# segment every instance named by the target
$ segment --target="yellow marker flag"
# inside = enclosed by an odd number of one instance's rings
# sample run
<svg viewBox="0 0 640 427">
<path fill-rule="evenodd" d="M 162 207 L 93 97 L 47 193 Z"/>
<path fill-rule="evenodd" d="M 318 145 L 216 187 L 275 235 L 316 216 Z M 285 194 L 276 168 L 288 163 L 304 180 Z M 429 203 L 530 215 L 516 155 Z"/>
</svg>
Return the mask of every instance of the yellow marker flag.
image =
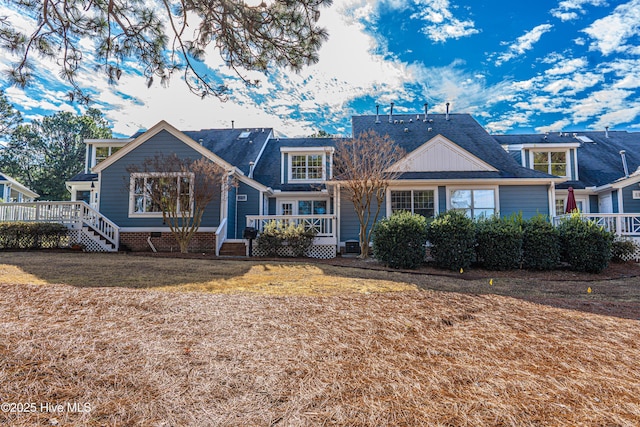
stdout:
<svg viewBox="0 0 640 427">
<path fill-rule="evenodd" d="M 587 293 L 591 294 L 592 293 L 592 289 L 593 288 L 589 287 L 588 286 Z"/>
<path fill-rule="evenodd" d="M 464 272 L 463 268 L 460 268 L 460 273 L 462 274 Z"/>
<path fill-rule="evenodd" d="M 490 279 L 489 284 L 491 287 L 493 284 L 493 279 Z"/>
</svg>

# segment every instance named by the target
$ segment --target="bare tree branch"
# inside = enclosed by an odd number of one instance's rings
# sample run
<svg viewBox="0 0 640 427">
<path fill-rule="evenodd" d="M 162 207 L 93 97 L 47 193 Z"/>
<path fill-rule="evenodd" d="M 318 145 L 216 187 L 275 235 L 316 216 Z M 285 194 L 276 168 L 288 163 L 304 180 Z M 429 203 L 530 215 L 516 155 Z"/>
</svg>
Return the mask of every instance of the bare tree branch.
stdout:
<svg viewBox="0 0 640 427">
<path fill-rule="evenodd" d="M 369 244 L 371 240 L 372 226 L 377 221 L 389 183 L 402 172 L 396 168 L 392 168 L 405 154 L 404 150 L 397 145 L 388 135 L 380 136 L 374 131 L 367 131 L 352 139 L 337 140 L 334 158 L 334 174 L 341 187 L 347 194 L 354 206 L 359 222 L 359 239 L 361 251 L 361 257 L 366 258 L 369 254 Z"/>
</svg>

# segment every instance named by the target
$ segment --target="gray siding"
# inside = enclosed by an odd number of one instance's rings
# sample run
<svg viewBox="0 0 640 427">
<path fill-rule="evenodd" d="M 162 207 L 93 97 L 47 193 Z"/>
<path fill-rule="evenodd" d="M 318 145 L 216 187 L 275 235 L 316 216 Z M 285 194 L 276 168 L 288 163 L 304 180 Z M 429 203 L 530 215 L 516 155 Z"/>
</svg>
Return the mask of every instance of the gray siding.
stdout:
<svg viewBox="0 0 640 427">
<path fill-rule="evenodd" d="M 344 190 L 340 194 L 340 211 L 339 215 L 340 219 L 340 240 L 343 242 L 350 240 L 359 240 L 359 227 L 360 227 L 357 215 L 355 211 L 353 203 L 346 194 Z M 383 202 L 378 219 L 384 218 L 386 215 L 386 202 Z"/>
<path fill-rule="evenodd" d="M 619 208 L 618 195 L 618 190 L 615 190 L 611 193 L 613 213 L 618 213 L 620 212 Z"/>
<path fill-rule="evenodd" d="M 638 191 L 640 188 L 637 184 L 633 184 L 622 189 L 623 209 L 625 213 L 640 213 L 640 199 L 633 199 L 633 191 Z"/>
<path fill-rule="evenodd" d="M 277 213 L 277 199 L 275 198 L 269 198 L 268 201 L 268 215 L 276 215 Z"/>
<path fill-rule="evenodd" d="M 244 183 L 241 183 L 237 189 L 237 194 L 243 194 L 247 195 L 247 201 L 235 203 L 236 197 L 233 198 L 232 203 L 236 204 L 234 219 L 235 227 L 227 232 L 229 236 L 232 232 L 235 236 L 230 238 L 242 238 L 244 230 L 246 226 L 246 215 L 259 215 L 260 211 L 260 204 L 261 196 L 260 191 L 253 188 Z"/>
<path fill-rule="evenodd" d="M 524 219 L 530 218 L 538 214 L 549 215 L 549 207 L 548 188 L 544 185 L 528 185 L 526 186 L 499 186 L 500 216 L 505 217 L 515 214 L 521 213 Z"/>
<path fill-rule="evenodd" d="M 574 156 L 575 156 L 575 149 L 570 149 L 569 152 L 569 157 L 568 162 L 570 163 L 571 171 L 571 180 L 575 180 L 577 179 L 576 168 L 576 164 Z"/>
<path fill-rule="evenodd" d="M 145 159 L 153 157 L 161 153 L 167 154 L 174 153 L 183 158 L 196 159 L 201 157 L 201 155 L 166 131 L 162 131 L 102 171 L 100 187 L 100 212 L 121 227 L 165 227 L 161 218 L 129 218 L 129 191 L 130 175 L 126 170 L 132 165 L 141 165 Z M 220 224 L 220 197 L 218 196 L 208 205 L 202 220 L 201 227 L 214 227 Z"/>
</svg>

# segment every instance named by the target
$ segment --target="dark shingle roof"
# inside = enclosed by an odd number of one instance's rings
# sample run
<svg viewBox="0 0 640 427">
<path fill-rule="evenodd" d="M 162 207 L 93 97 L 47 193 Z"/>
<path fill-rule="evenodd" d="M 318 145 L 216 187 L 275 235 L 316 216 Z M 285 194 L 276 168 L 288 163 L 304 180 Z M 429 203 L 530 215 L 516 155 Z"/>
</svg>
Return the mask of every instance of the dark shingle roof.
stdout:
<svg viewBox="0 0 640 427">
<path fill-rule="evenodd" d="M 280 160 L 281 158 L 280 149 L 284 147 L 305 147 L 309 148 L 318 147 L 335 147 L 336 141 L 334 138 L 292 138 L 272 139 L 268 144 L 262 156 L 261 160 L 256 166 L 253 176 L 257 181 L 271 188 L 286 191 L 301 191 L 318 190 L 318 184 L 281 184 L 281 171 Z"/>
<path fill-rule="evenodd" d="M 89 173 L 90 174 L 84 173 L 79 173 L 74 176 L 67 181 L 74 182 L 82 182 L 97 181 L 98 174 L 97 176 L 97 174 Z"/>
<path fill-rule="evenodd" d="M 408 179 L 428 178 L 432 179 L 479 178 L 550 178 L 550 175 L 524 168 L 513 159 L 489 133 L 469 114 L 449 114 L 448 118 L 443 114 L 429 114 L 425 122 L 423 114 L 417 115 L 394 115 L 390 123 L 388 116 L 380 116 L 377 123 L 375 115 L 367 116 L 356 116 L 352 117 L 353 133 L 355 137 L 370 129 L 381 135 L 389 135 L 392 139 L 409 153 L 416 149 L 436 136 L 441 135 L 475 156 L 496 168 L 500 172 L 489 174 L 485 172 L 436 172 L 403 174 L 401 178 Z"/>
<path fill-rule="evenodd" d="M 249 163 L 255 161 L 262 148 L 272 132 L 272 128 L 260 128 L 258 129 L 208 129 L 197 131 L 184 131 L 185 134 L 232 165 L 238 167 L 244 174 L 248 174 L 250 168 Z"/>
<path fill-rule="evenodd" d="M 640 165 L 640 133 L 636 132 L 616 131 L 603 132 L 595 131 L 577 132 L 577 135 L 566 133 L 561 137 L 559 133 L 541 134 L 498 135 L 494 137 L 502 144 L 551 143 L 580 143 L 577 152 L 579 181 L 565 182 L 560 188 L 571 186 L 575 188 L 582 188 L 605 185 L 613 182 L 625 176 L 620 151 L 624 149 L 629 173 L 636 171 Z M 579 136 L 586 136 L 591 142 L 580 141 Z"/>
</svg>

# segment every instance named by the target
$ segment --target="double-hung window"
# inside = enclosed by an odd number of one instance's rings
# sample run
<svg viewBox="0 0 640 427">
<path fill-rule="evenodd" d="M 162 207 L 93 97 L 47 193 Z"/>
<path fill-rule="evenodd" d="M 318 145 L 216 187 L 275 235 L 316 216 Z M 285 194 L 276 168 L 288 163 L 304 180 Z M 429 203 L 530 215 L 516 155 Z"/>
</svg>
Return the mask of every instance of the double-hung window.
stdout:
<svg viewBox="0 0 640 427">
<path fill-rule="evenodd" d="M 153 217 L 162 216 L 162 210 L 178 213 L 192 210 L 193 197 L 192 174 L 186 173 L 135 173 L 131 175 L 130 187 L 129 216 Z"/>
<path fill-rule="evenodd" d="M 434 217 L 435 213 L 435 201 L 434 190 L 394 190 L 390 192 L 391 206 L 391 212 L 406 211 L 426 217 Z"/>
<path fill-rule="evenodd" d="M 564 151 L 536 151 L 532 153 L 533 155 L 533 169 L 542 172 L 558 176 L 568 176 L 567 161 L 567 153 Z"/>
<path fill-rule="evenodd" d="M 97 146 L 99 147 L 95 147 L 95 166 L 109 157 L 117 152 L 121 147 L 101 146 Z"/>
<path fill-rule="evenodd" d="M 450 201 L 452 209 L 465 212 L 468 217 L 476 219 L 479 218 L 486 218 L 496 214 L 495 190 L 491 189 L 458 189 L 452 191 Z"/>
<path fill-rule="evenodd" d="M 291 180 L 323 180 L 323 154 L 293 154 L 291 157 Z"/>
</svg>

